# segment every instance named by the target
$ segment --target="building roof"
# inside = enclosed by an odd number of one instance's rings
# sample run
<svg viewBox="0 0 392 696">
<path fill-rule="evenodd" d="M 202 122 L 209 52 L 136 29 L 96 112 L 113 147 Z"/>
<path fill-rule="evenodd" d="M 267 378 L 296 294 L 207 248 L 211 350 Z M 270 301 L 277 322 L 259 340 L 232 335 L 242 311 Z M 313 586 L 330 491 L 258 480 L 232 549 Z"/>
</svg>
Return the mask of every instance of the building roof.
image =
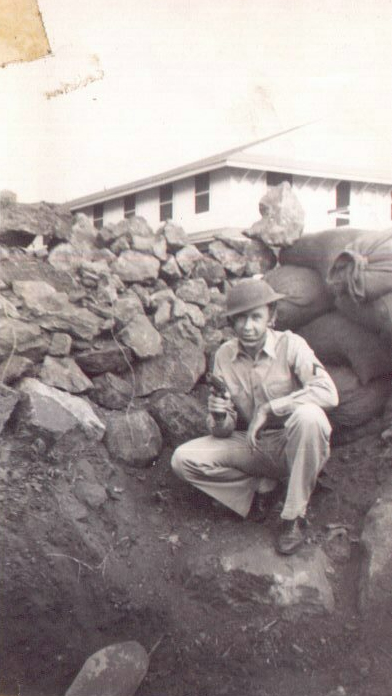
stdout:
<svg viewBox="0 0 392 696">
<path fill-rule="evenodd" d="M 71 210 L 75 210 L 156 187 L 205 172 L 227 167 L 289 173 L 309 178 L 314 177 L 323 179 L 344 180 L 392 186 L 391 144 L 370 131 L 351 124 L 329 123 L 318 121 L 296 126 L 200 160 L 151 176 L 118 186 L 93 193 L 67 202 Z"/>
</svg>

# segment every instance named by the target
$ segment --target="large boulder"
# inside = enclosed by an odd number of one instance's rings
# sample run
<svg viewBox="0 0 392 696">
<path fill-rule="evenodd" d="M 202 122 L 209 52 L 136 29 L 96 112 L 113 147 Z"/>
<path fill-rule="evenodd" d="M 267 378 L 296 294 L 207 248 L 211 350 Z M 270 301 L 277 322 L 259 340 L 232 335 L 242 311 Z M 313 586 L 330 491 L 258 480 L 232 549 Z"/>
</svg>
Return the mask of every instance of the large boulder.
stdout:
<svg viewBox="0 0 392 696">
<path fill-rule="evenodd" d="M 261 215 L 261 220 L 254 224 L 249 232 L 250 235 L 258 238 L 269 245 L 276 246 L 289 246 L 302 235 L 303 231 L 305 214 L 303 209 L 289 182 L 285 181 L 276 186 L 272 186 L 268 189 L 266 194 L 260 199 L 259 208 Z"/>
<path fill-rule="evenodd" d="M 240 277 L 244 274 L 247 264 L 247 259 L 239 252 L 222 241 L 218 240 L 209 244 L 209 252 L 224 268 L 235 276 Z"/>
<path fill-rule="evenodd" d="M 149 662 L 149 658 L 144 648 L 137 641 L 130 641 L 105 647 L 89 657 L 66 692 L 65 696 L 133 696 L 147 673 Z"/>
<path fill-rule="evenodd" d="M 198 329 L 192 326 L 188 319 L 169 326 L 161 332 L 163 340 L 163 354 L 151 360 L 145 360 L 134 365 L 132 373 L 128 377 L 133 384 L 136 396 L 143 396 L 148 395 L 160 389 L 170 389 L 187 393 L 190 392 L 205 370 L 206 364 L 202 337 Z"/>
<path fill-rule="evenodd" d="M 70 355 L 72 344 L 72 339 L 67 333 L 59 332 L 55 332 L 51 334 L 51 341 L 48 350 L 49 355 L 56 357 L 62 357 Z"/>
<path fill-rule="evenodd" d="M 185 281 L 179 285 L 176 291 L 176 296 L 183 301 L 199 305 L 203 307 L 209 303 L 210 299 L 210 294 L 208 286 L 206 282 L 202 277 L 197 279 L 190 279 Z"/>
<path fill-rule="evenodd" d="M 59 271 L 69 272 L 73 274 L 78 268 L 81 262 L 82 258 L 91 259 L 92 255 L 91 250 L 86 250 L 80 251 L 70 243 L 61 243 L 56 246 L 50 251 L 48 259 L 49 264 L 55 269 Z"/>
<path fill-rule="evenodd" d="M 85 375 L 73 359 L 69 357 L 55 358 L 47 355 L 44 359 L 39 375 L 39 377 L 46 385 L 58 388 L 73 394 L 83 393 L 92 388 L 93 384 L 89 378 Z"/>
<path fill-rule="evenodd" d="M 18 422 L 21 429 L 33 431 L 37 436 L 54 441 L 73 431 L 82 431 L 88 440 L 100 441 L 104 435 L 105 427 L 95 414 L 87 401 L 79 397 L 71 395 L 58 389 L 46 385 L 36 379 L 27 377 L 23 379 L 19 386 L 20 391 L 27 397 L 18 414 Z"/>
<path fill-rule="evenodd" d="M 125 345 L 132 349 L 136 356 L 141 359 L 154 358 L 162 353 L 162 340 L 160 334 L 151 323 L 149 319 L 145 315 L 137 314 L 131 320 L 118 334 L 118 339 Z"/>
<path fill-rule="evenodd" d="M 207 411 L 198 399 L 188 394 L 168 392 L 163 394 L 151 404 L 149 410 L 158 424 L 165 438 L 165 442 L 169 443 L 175 446 L 192 438 L 198 437 L 207 433 L 206 423 Z"/>
<path fill-rule="evenodd" d="M 105 408 L 112 410 L 117 410 L 126 409 L 135 394 L 131 384 L 118 376 L 110 372 L 105 373 L 93 378 L 93 388 L 89 395 L 97 403 Z"/>
<path fill-rule="evenodd" d="M 162 233 L 166 240 L 168 249 L 171 251 L 177 251 L 187 245 L 187 236 L 185 232 L 182 227 L 176 225 L 170 222 L 166 222 L 158 231 L 158 233 Z"/>
<path fill-rule="evenodd" d="M 144 217 L 135 215 L 121 221 L 113 226 L 113 233 L 118 237 L 124 235 L 130 239 L 135 235 L 141 237 L 150 237 L 153 235 L 153 231 Z"/>
<path fill-rule="evenodd" d="M 263 274 L 274 267 L 277 261 L 274 251 L 260 239 L 251 239 L 245 236 L 231 237 L 226 237 L 222 235 L 215 238 L 221 241 L 228 247 L 235 250 L 238 253 L 246 260 L 246 264 L 244 274 L 248 276 L 258 274 Z"/>
<path fill-rule="evenodd" d="M 196 246 L 191 244 L 188 244 L 181 249 L 176 253 L 175 258 L 179 267 L 185 275 L 190 275 L 195 265 L 203 256 Z"/>
<path fill-rule="evenodd" d="M 156 459 L 162 448 L 162 437 L 158 425 L 145 409 L 127 411 L 127 414 L 113 414 L 108 417 L 104 443 L 111 457 L 121 463 L 133 467 L 146 467 Z"/>
<path fill-rule="evenodd" d="M 92 223 L 89 217 L 82 213 L 76 213 L 75 217 L 75 221 L 72 227 L 71 233 L 68 240 L 76 249 L 80 250 L 85 249 L 89 250 L 94 248 L 96 245 L 97 230 Z"/>
<path fill-rule="evenodd" d="M 219 285 L 226 277 L 226 273 L 223 266 L 219 261 L 204 254 L 203 258 L 199 259 L 195 264 L 192 271 L 192 277 L 197 278 L 203 278 L 209 286 Z"/>
<path fill-rule="evenodd" d="M 32 323 L 15 319 L 0 319 L 0 359 L 8 359 L 9 356 L 14 354 L 26 357 L 34 361 L 40 360 L 47 351 L 49 342 L 47 338 L 43 336 L 39 327 Z"/>
<path fill-rule="evenodd" d="M 12 384 L 24 376 L 32 376 L 34 369 L 34 363 L 27 358 L 16 355 L 13 355 L 4 360 L 0 364 L 0 379 L 3 384 L 8 385 Z"/>
<path fill-rule="evenodd" d="M 392 476 L 389 474 L 389 478 L 383 486 L 378 497 L 366 515 L 360 542 L 362 553 L 359 602 L 361 611 L 372 616 L 377 611 L 385 615 L 392 610 L 392 585 L 391 581 L 392 571 Z"/>
<path fill-rule="evenodd" d="M 13 412 L 20 398 L 20 394 L 19 392 L 4 385 L 0 383 L 0 434 L 3 430 L 5 425 L 9 419 Z"/>
<path fill-rule="evenodd" d="M 162 264 L 161 269 L 161 276 L 168 282 L 174 282 L 182 277 L 182 273 L 178 264 L 175 257 L 169 255 L 169 256 L 166 262 Z"/>
<path fill-rule="evenodd" d="M 160 234 L 156 235 L 152 234 L 148 237 L 146 236 L 134 235 L 132 236 L 131 247 L 136 251 L 152 254 L 162 261 L 167 261 L 167 246 L 165 237 Z"/>
<path fill-rule="evenodd" d="M 144 314 L 144 310 L 143 305 L 137 294 L 130 289 L 129 288 L 127 294 L 114 302 L 111 309 L 112 315 L 115 320 L 116 326 L 118 328 L 126 326 L 135 316 L 137 314 Z"/>
<path fill-rule="evenodd" d="M 16 232 L 24 232 L 34 237 L 37 235 L 42 235 L 46 241 L 54 238 L 64 240 L 69 239 L 71 233 L 72 219 L 72 213 L 64 206 L 43 202 L 32 204 L 23 204 L 15 202 L 9 202 L 5 205 L 1 203 L 0 218 L 0 239 L 4 244 L 8 238 L 12 242 L 12 235 Z"/>
<path fill-rule="evenodd" d="M 84 308 L 77 307 L 70 302 L 66 293 L 58 291 L 47 283 L 40 281 L 14 281 L 13 287 L 15 294 L 23 299 L 24 304 L 28 308 L 38 324 L 49 331 L 62 331 L 82 339 L 91 340 L 100 333 L 102 321 L 95 314 Z"/>
<path fill-rule="evenodd" d="M 68 295 L 64 292 L 59 292 L 51 285 L 43 281 L 14 281 L 12 285 L 13 292 L 22 300 L 27 309 L 32 310 L 35 316 L 48 311 L 56 311 L 62 309 L 65 303 L 68 303 Z"/>
<path fill-rule="evenodd" d="M 94 343 L 94 346 L 73 355 L 75 360 L 84 373 L 91 376 L 101 374 L 106 372 L 121 373 L 125 372 L 130 369 L 131 364 L 133 361 L 133 354 L 131 349 L 121 345 L 118 341 L 107 339 L 100 339 Z"/>
<path fill-rule="evenodd" d="M 331 568 L 327 557 L 319 547 L 306 546 L 293 556 L 287 557 L 277 554 L 268 530 L 259 528 L 232 540 L 230 548 L 224 549 L 213 543 L 200 547 L 199 553 L 192 552 L 192 557 L 186 557 L 182 569 L 182 578 L 187 590 L 193 598 L 213 605 L 217 602 L 236 611 L 263 612 L 264 605 L 270 605 L 277 610 L 295 612 L 295 614 L 332 612 L 334 608 L 334 598 L 332 589 L 327 576 Z"/>
<path fill-rule="evenodd" d="M 137 251 L 130 250 L 122 252 L 116 261 L 112 265 L 112 271 L 118 275 L 120 279 L 126 282 L 145 282 L 157 279 L 159 274 L 160 264 L 159 260 L 150 254 L 141 253 Z"/>
</svg>

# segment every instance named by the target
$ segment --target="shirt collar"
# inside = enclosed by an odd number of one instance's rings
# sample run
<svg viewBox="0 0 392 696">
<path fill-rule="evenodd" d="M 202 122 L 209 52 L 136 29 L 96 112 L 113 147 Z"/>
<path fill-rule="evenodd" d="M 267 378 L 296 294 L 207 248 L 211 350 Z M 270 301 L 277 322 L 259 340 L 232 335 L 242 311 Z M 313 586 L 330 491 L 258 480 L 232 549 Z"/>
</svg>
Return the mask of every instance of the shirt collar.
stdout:
<svg viewBox="0 0 392 696">
<path fill-rule="evenodd" d="M 275 337 L 273 333 L 270 329 L 267 329 L 266 334 L 266 339 L 263 347 L 260 352 L 256 356 L 256 360 L 263 353 L 274 359 L 276 358 L 276 353 L 275 346 L 276 342 Z M 238 337 L 235 341 L 235 344 L 233 354 L 233 361 L 241 354 L 250 357 L 241 347 Z"/>
</svg>

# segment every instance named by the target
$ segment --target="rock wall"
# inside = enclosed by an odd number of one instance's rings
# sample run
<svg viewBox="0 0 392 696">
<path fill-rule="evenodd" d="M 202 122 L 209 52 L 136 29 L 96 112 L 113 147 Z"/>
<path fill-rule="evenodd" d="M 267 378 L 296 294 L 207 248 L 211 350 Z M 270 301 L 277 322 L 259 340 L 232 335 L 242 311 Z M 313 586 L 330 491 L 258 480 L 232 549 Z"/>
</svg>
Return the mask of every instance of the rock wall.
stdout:
<svg viewBox="0 0 392 696">
<path fill-rule="evenodd" d="M 46 451 L 58 441 L 78 432 L 78 438 L 102 440 L 112 458 L 131 466 L 147 466 L 158 456 L 165 439 L 172 445 L 205 431 L 205 389 L 201 386 L 213 352 L 232 332 L 221 315 L 226 283 L 267 271 L 276 264 L 275 255 L 263 241 L 244 237 L 233 240 L 215 239 L 203 253 L 190 242 L 181 228 L 167 221 L 155 234 L 143 218 L 136 217 L 96 230 L 82 213 L 73 218 L 63 207 L 42 203 L 29 206 L 6 200 L 0 230 L 0 376 L 6 395 L 2 405 L 1 428 L 12 428 L 33 442 L 43 440 Z"/>
</svg>

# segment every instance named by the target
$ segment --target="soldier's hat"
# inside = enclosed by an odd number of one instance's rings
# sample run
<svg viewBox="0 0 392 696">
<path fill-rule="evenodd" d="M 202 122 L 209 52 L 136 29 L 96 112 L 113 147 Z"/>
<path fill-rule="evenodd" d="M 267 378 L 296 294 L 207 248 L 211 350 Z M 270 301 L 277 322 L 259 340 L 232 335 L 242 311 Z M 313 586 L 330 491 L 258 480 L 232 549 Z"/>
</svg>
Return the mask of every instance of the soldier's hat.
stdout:
<svg viewBox="0 0 392 696">
<path fill-rule="evenodd" d="M 264 279 L 247 279 L 240 282 L 230 288 L 227 294 L 226 309 L 222 315 L 228 317 L 247 312 L 260 306 L 272 304 L 285 297 L 285 295 L 274 291 L 272 287 Z"/>
</svg>

